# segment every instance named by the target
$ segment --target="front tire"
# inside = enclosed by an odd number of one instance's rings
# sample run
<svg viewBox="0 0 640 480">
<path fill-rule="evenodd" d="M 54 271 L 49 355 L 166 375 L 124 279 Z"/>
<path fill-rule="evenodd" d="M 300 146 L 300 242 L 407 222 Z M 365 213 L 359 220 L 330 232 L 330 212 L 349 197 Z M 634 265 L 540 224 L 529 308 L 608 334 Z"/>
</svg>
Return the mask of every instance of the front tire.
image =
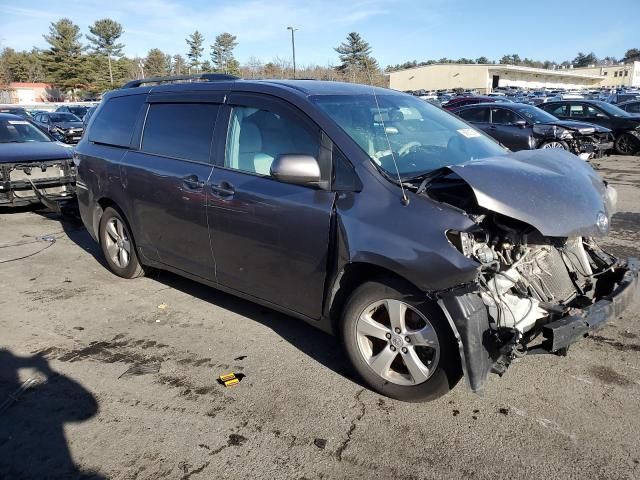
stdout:
<svg viewBox="0 0 640 480">
<path fill-rule="evenodd" d="M 539 148 L 542 149 L 558 148 L 560 149 L 569 150 L 569 147 L 567 143 L 563 141 L 555 140 L 547 140 L 542 143 Z"/>
<path fill-rule="evenodd" d="M 117 275 L 123 278 L 130 279 L 139 277 L 143 275 L 144 271 L 136 253 L 135 244 L 128 225 L 121 214 L 115 209 L 111 207 L 107 207 L 104 211 L 99 223 L 99 238 L 102 251 L 110 270 Z"/>
<path fill-rule="evenodd" d="M 348 300 L 343 311 L 340 331 L 343 347 L 354 369 L 370 388 L 383 395 L 403 401 L 418 402 L 433 400 L 445 394 L 456 385 L 462 375 L 458 350 L 452 333 L 442 313 L 436 305 L 425 301 L 424 297 L 416 294 L 399 281 L 389 280 L 366 282 L 354 291 Z"/>
<path fill-rule="evenodd" d="M 617 137 L 615 141 L 614 147 L 617 153 L 623 155 L 631 155 L 640 149 L 640 141 L 636 139 L 633 135 L 627 133 L 623 133 Z"/>
</svg>

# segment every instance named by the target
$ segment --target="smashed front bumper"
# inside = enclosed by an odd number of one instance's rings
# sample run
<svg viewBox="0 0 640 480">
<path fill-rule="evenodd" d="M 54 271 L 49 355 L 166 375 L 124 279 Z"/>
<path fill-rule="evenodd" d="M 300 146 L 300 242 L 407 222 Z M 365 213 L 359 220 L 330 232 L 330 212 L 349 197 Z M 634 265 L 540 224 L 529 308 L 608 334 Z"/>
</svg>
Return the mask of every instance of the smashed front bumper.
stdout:
<svg viewBox="0 0 640 480">
<path fill-rule="evenodd" d="M 545 350 L 553 353 L 558 352 L 584 337 L 588 336 L 590 332 L 601 328 L 611 319 L 616 317 L 622 313 L 632 301 L 638 289 L 638 279 L 640 266 L 638 260 L 634 258 L 629 258 L 625 265 L 611 271 L 612 276 L 620 278 L 612 292 L 602 298 L 592 305 L 584 308 L 581 312 L 567 316 L 543 326 L 543 332 L 544 340 L 541 347 Z"/>
<path fill-rule="evenodd" d="M 441 297 L 438 302 L 457 339 L 463 370 L 469 386 L 474 392 L 481 390 L 490 372 L 502 374 L 510 361 L 508 357 L 512 352 L 516 342 L 510 343 L 509 332 L 496 330 L 491 328 L 487 309 L 479 294 L 469 285 L 466 291 L 456 294 L 455 290 Z M 551 353 L 561 353 L 571 344 L 589 335 L 589 333 L 602 327 L 611 319 L 620 315 L 631 302 L 638 290 L 640 265 L 637 259 L 631 257 L 626 261 L 619 261 L 607 274 L 603 279 L 606 283 L 605 290 L 596 302 L 582 309 L 576 309 L 571 313 L 542 327 L 542 335 L 544 339 L 537 349 Z"/>
<path fill-rule="evenodd" d="M 37 203 L 41 203 L 44 199 L 51 202 L 57 202 L 75 199 L 75 168 L 70 158 L 69 159 L 13 164 L 0 164 L 0 207 L 17 207 Z"/>
<path fill-rule="evenodd" d="M 599 134 L 601 135 L 591 137 L 581 138 L 575 141 L 574 149 L 576 154 L 581 158 L 585 160 L 589 159 L 600 158 L 610 151 L 614 149 L 614 141 L 611 134 Z"/>
</svg>

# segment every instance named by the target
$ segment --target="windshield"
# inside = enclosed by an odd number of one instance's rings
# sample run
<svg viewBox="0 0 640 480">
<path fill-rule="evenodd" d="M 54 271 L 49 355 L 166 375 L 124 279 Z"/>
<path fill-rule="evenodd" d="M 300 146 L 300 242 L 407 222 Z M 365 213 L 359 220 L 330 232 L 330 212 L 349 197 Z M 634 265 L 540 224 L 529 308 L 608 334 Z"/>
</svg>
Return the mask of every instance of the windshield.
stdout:
<svg viewBox="0 0 640 480">
<path fill-rule="evenodd" d="M 604 102 L 597 102 L 597 106 L 603 110 L 610 115 L 618 117 L 627 117 L 632 115 L 627 112 L 614 105 Z"/>
<path fill-rule="evenodd" d="M 82 121 L 79 118 L 74 115 L 70 113 L 53 113 L 49 115 L 49 117 L 52 122 L 78 122 Z"/>
<path fill-rule="evenodd" d="M 53 141 L 49 137 L 28 121 L 19 119 L 11 120 L 0 119 L 0 143 L 13 143 L 36 142 L 49 142 Z"/>
<path fill-rule="evenodd" d="M 405 180 L 445 166 L 461 164 L 480 158 L 503 155 L 508 152 L 492 139 L 474 129 L 458 118 L 438 108 L 412 96 L 396 94 L 386 94 L 380 95 L 365 94 L 361 95 L 322 95 L 311 97 L 312 101 L 331 117 L 369 156 L 373 162 L 391 176 L 396 177 L 395 159 L 400 176 Z"/>
<path fill-rule="evenodd" d="M 88 109 L 88 107 L 69 107 L 70 112 L 75 115 L 80 117 L 84 115 Z"/>
<path fill-rule="evenodd" d="M 541 109 L 536 107 L 525 107 L 517 110 L 518 113 L 524 116 L 531 122 L 535 124 L 555 122 L 557 118 L 548 113 Z"/>
</svg>

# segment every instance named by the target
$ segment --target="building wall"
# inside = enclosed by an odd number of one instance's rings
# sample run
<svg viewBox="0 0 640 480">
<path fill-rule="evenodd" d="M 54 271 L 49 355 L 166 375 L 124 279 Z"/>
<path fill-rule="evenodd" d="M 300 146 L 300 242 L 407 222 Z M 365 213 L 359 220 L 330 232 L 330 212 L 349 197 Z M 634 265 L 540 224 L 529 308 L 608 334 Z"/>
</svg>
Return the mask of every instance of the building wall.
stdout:
<svg viewBox="0 0 640 480">
<path fill-rule="evenodd" d="M 572 69 L 577 72 L 600 75 L 606 77 L 600 82 L 600 86 L 607 87 L 630 86 L 640 87 L 640 62 L 637 61 L 632 63 L 622 65 L 602 66 Z"/>
<path fill-rule="evenodd" d="M 29 83 L 13 82 L 8 85 L 7 88 L 3 90 L 4 96 L 9 98 L 9 102 L 5 102 L 3 103 L 24 104 L 31 104 L 39 102 L 59 101 L 63 99 L 61 92 L 57 89 L 48 84 L 40 83 Z"/>
<path fill-rule="evenodd" d="M 390 88 L 402 91 L 424 89 L 430 90 L 462 88 L 465 89 L 476 89 L 480 91 L 484 91 L 491 86 L 487 66 L 483 65 L 438 64 L 393 72 L 389 73 Z"/>
<path fill-rule="evenodd" d="M 543 70 L 539 70 L 528 72 L 515 71 L 506 69 L 502 70 L 500 68 L 489 68 L 489 76 L 498 75 L 500 79 L 498 86 L 508 86 L 525 87 L 531 89 L 568 89 L 597 88 L 601 82 L 597 79 L 585 78 L 569 75 L 549 74 Z"/>
<path fill-rule="evenodd" d="M 572 71 L 563 72 L 524 67 L 492 65 L 446 64 L 436 64 L 389 73 L 389 80 L 390 88 L 402 91 L 424 89 L 429 90 L 462 88 L 476 90 L 480 93 L 489 93 L 492 89 L 493 75 L 499 75 L 499 86 L 517 86 L 535 89 L 540 88 L 563 88 L 567 89 L 586 88 L 596 88 L 600 86 L 601 79 L 595 76 L 601 74 L 584 72 L 576 74 Z"/>
</svg>

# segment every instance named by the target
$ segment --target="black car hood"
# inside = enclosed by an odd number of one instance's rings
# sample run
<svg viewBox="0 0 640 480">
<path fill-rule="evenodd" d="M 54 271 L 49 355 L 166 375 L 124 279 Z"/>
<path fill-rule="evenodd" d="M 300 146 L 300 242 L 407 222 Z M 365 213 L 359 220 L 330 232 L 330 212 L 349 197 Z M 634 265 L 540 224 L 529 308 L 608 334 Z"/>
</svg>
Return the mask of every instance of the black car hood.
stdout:
<svg viewBox="0 0 640 480">
<path fill-rule="evenodd" d="M 26 142 L 22 143 L 0 143 L 0 164 L 15 163 L 23 163 L 72 158 L 72 149 L 55 142 Z"/>
<path fill-rule="evenodd" d="M 80 128 L 81 130 L 83 127 L 83 123 L 80 121 L 65 121 L 63 122 L 54 122 L 53 125 L 57 127 L 65 130 L 70 129 Z"/>
<path fill-rule="evenodd" d="M 545 236 L 560 237 L 585 236 L 605 236 L 608 232 L 608 222 L 604 229 L 600 229 L 596 224 L 599 215 L 604 213 L 609 221 L 614 212 L 617 196 L 616 191 L 606 185 L 595 171 L 585 162 L 574 155 L 561 149 L 546 149 L 542 150 L 524 150 L 503 156 L 474 160 L 465 164 L 446 167 L 462 178 L 471 187 L 480 206 L 487 209 L 524 222 L 532 226 Z"/>
<path fill-rule="evenodd" d="M 536 124 L 538 126 L 557 126 L 574 131 L 578 131 L 581 129 L 586 129 L 593 128 L 596 133 L 607 133 L 611 132 L 611 130 L 603 126 L 590 123 L 575 121 L 566 120 L 562 120 L 558 119 L 558 120 Z"/>
</svg>

